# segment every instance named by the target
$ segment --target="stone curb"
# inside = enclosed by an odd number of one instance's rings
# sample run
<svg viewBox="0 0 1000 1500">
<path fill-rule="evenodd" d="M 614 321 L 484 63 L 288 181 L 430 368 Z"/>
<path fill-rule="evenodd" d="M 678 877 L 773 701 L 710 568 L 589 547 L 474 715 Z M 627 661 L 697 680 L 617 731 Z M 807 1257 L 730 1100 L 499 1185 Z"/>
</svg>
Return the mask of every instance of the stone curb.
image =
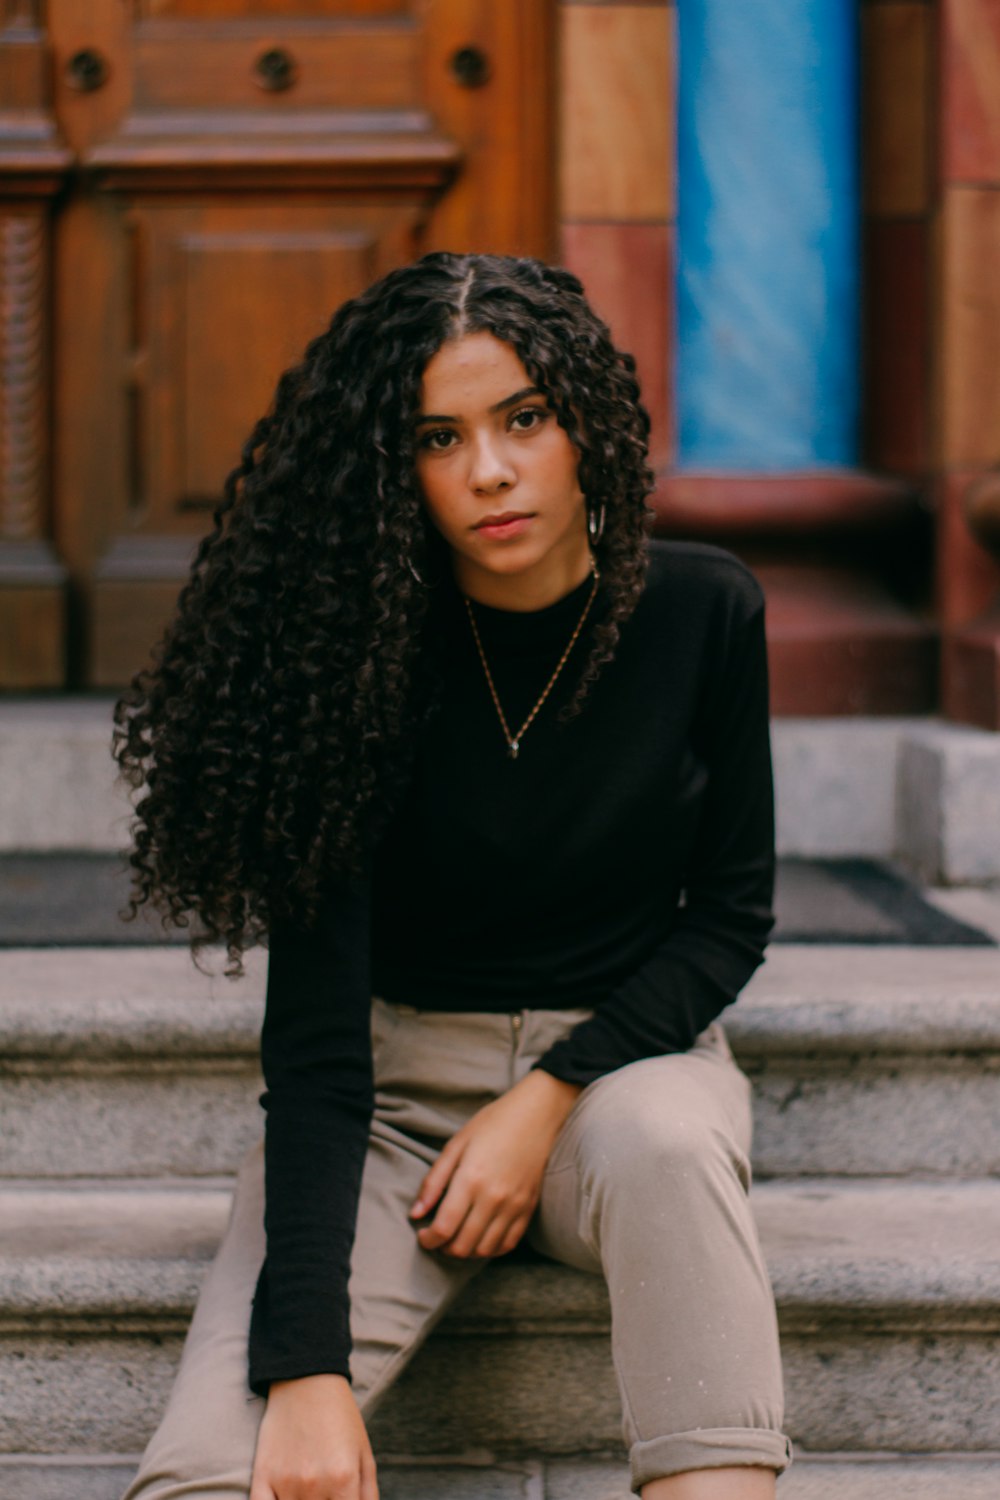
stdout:
<svg viewBox="0 0 1000 1500">
<path fill-rule="evenodd" d="M 1000 827 L 1000 736 L 992 732 L 933 722 L 901 738 L 896 787 L 897 825 L 897 853 L 919 878 L 947 885 L 975 884 L 1000 880 L 1000 850 L 995 837 L 984 836 L 984 830 Z"/>
<path fill-rule="evenodd" d="M 621 1460 L 534 1461 L 496 1465 L 487 1460 L 480 1464 L 402 1457 L 379 1460 L 379 1483 L 383 1500 L 531 1500 L 631 1500 L 626 1468 Z M 827 1455 L 818 1459 L 800 1454 L 778 1484 L 779 1500 L 996 1500 L 1000 1457 L 968 1455 L 880 1456 Z M 117 1500 L 138 1463 L 138 1455 L 45 1456 L 0 1454 L 0 1488 L 6 1500 Z"/>
<path fill-rule="evenodd" d="M 928 881 L 948 883 L 1000 881 L 1000 847 L 989 833 L 1000 808 L 1000 735 L 928 717 L 855 717 L 848 719 L 781 718 L 772 722 L 778 846 L 783 855 L 900 857 Z M 0 848 L 8 850 L 118 850 L 127 840 L 130 805 L 125 787 L 116 784 L 110 749 L 113 694 L 11 697 L 0 703 Z"/>
<path fill-rule="evenodd" d="M 1000 1181 L 941 1183 L 817 1179 L 757 1184 L 752 1199 L 785 1332 L 858 1328 L 867 1331 L 1000 1331 Z M 183 1328 L 228 1215 L 229 1189 L 215 1184 L 104 1184 L 94 1187 L 16 1184 L 0 1188 L 0 1330 L 107 1329 L 133 1332 Z M 600 1279 L 558 1265 L 497 1265 L 477 1281 L 441 1327 L 453 1335 L 605 1332 L 608 1322 L 606 1294 Z"/>
<path fill-rule="evenodd" d="M 748 1056 L 815 1053 L 850 1054 L 858 1050 L 922 1055 L 945 1051 L 1000 1052 L 1000 950 L 875 948 L 864 946 L 776 945 L 723 1020 L 734 1049 Z M 197 973 L 184 949 L 9 949 L 0 968 L 0 1030 L 5 1058 L 69 1059 L 208 1058 L 256 1060 L 267 956 L 259 950 L 247 956 L 247 977 L 237 982 Z"/>
</svg>

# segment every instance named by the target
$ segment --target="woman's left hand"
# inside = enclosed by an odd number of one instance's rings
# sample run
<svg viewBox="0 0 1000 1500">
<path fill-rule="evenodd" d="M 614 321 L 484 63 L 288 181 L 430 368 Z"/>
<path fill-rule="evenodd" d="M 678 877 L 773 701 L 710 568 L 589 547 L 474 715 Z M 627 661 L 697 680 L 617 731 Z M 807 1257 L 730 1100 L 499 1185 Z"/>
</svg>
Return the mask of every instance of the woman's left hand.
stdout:
<svg viewBox="0 0 1000 1500">
<path fill-rule="evenodd" d="M 554 1142 L 581 1089 L 535 1068 L 506 1093 L 482 1108 L 451 1138 L 424 1179 L 409 1216 L 423 1219 L 437 1207 L 432 1220 L 416 1232 L 421 1247 L 461 1258 L 491 1258 L 511 1251 L 524 1233 L 539 1198 L 544 1170 Z"/>
</svg>

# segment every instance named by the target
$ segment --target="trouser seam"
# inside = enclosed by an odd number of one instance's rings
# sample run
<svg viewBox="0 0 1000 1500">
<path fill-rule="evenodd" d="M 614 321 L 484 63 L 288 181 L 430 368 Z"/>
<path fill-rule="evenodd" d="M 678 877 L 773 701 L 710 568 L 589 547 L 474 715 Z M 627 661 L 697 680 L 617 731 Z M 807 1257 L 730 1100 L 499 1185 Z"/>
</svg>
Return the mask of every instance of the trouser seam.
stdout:
<svg viewBox="0 0 1000 1500">
<path fill-rule="evenodd" d="M 404 1346 L 397 1348 L 380 1368 L 377 1377 L 366 1389 L 358 1404 L 369 1417 L 385 1395 L 392 1387 L 398 1373 L 404 1369 L 426 1341 L 437 1325 L 461 1297 L 469 1285 L 483 1270 L 485 1266 L 478 1266 L 468 1272 L 459 1291 L 441 1301 L 424 1323 L 416 1336 Z"/>
</svg>

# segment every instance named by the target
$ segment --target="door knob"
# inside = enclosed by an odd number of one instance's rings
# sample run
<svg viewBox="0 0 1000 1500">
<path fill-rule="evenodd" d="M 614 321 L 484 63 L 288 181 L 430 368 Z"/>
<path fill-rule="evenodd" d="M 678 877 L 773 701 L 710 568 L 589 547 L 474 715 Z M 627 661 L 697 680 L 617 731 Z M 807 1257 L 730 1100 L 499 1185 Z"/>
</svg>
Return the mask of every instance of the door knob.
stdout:
<svg viewBox="0 0 1000 1500">
<path fill-rule="evenodd" d="M 297 69 L 294 59 L 287 50 L 281 47 L 273 47 L 261 54 L 257 59 L 254 66 L 257 84 L 268 91 L 282 91 L 292 87 L 297 75 Z"/>
<path fill-rule="evenodd" d="M 103 86 L 110 74 L 110 67 L 105 57 L 94 48 L 85 48 L 77 51 L 68 59 L 65 71 L 66 80 L 69 86 L 81 92 L 92 92 Z"/>
<path fill-rule="evenodd" d="M 461 86 L 469 88 L 481 87 L 489 81 L 491 74 L 489 58 L 479 47 L 467 46 L 455 51 L 450 60 L 450 68 L 453 76 Z"/>
</svg>

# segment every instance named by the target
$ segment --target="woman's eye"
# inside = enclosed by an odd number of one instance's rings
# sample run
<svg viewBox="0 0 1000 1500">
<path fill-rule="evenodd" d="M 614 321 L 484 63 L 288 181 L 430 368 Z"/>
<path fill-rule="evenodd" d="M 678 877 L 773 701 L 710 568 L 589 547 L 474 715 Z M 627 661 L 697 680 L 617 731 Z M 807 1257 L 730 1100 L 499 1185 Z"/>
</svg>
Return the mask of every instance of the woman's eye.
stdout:
<svg viewBox="0 0 1000 1500">
<path fill-rule="evenodd" d="M 514 414 L 511 425 L 517 425 L 519 431 L 530 431 L 545 419 L 547 413 L 539 408 L 523 408 Z"/>
<path fill-rule="evenodd" d="M 445 451 L 451 444 L 450 440 L 456 435 L 449 429 L 439 429 L 425 434 L 421 440 L 420 446 L 435 451 Z"/>
</svg>

